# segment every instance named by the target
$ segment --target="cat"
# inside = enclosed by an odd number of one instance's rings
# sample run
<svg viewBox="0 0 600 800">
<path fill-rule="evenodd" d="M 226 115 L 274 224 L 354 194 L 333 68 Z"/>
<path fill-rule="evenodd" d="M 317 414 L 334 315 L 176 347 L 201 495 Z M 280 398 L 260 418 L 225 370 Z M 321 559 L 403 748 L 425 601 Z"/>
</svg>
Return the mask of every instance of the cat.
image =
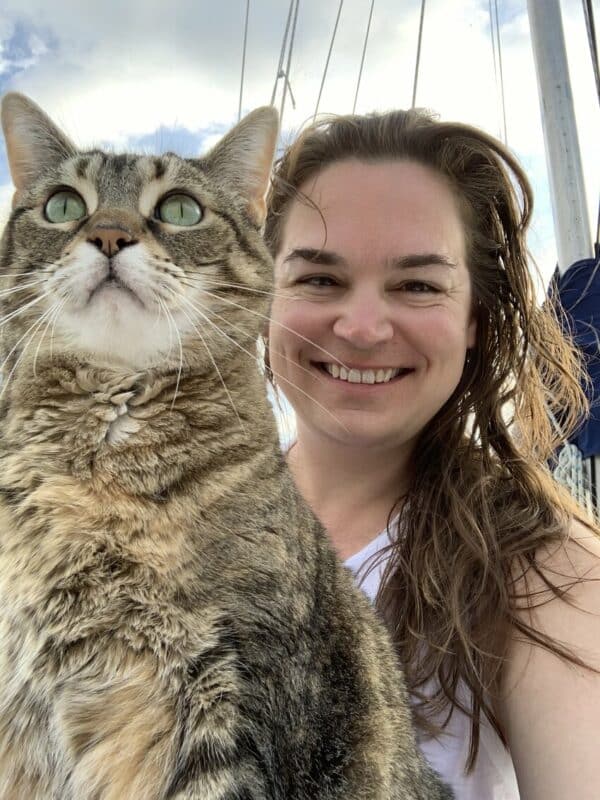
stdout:
<svg viewBox="0 0 600 800">
<path fill-rule="evenodd" d="M 335 556 L 319 523 L 299 496 L 286 469 L 262 377 L 252 356 L 271 297 L 273 265 L 261 237 L 267 185 L 278 133 L 277 114 L 269 107 L 249 114 L 204 157 L 114 155 L 97 150 L 79 151 L 32 100 L 12 92 L 2 100 L 2 122 L 16 195 L 0 249 L 2 382 L 0 413 L 0 800 L 440 800 L 453 797 L 417 751 L 402 676 L 382 625 Z"/>
</svg>

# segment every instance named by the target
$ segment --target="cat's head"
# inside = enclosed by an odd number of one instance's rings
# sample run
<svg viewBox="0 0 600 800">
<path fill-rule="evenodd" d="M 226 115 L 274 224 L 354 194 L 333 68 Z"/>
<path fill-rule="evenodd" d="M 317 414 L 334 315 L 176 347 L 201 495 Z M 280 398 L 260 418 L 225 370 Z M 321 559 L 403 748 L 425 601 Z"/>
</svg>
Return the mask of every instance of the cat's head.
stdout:
<svg viewBox="0 0 600 800">
<path fill-rule="evenodd" d="M 186 159 L 170 153 L 160 156 L 116 155 L 96 150 L 80 152 L 35 103 L 14 92 L 3 97 L 2 121 L 15 191 L 12 213 L 3 236 L 0 258 L 0 327 L 3 355 L 11 364 L 20 353 L 65 354 L 87 363 L 135 369 L 183 364 L 196 365 L 221 360 L 238 345 L 252 352 L 264 320 L 272 282 L 272 264 L 259 232 L 265 215 L 264 200 L 278 133 L 277 113 L 269 106 L 250 113 L 204 157 Z"/>
</svg>

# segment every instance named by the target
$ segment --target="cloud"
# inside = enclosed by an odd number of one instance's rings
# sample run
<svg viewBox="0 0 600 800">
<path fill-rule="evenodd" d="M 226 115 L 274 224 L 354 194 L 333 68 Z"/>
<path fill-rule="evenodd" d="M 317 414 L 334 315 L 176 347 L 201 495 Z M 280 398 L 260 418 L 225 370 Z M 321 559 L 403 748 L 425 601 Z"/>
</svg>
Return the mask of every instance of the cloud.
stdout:
<svg viewBox="0 0 600 800">
<path fill-rule="evenodd" d="M 174 152 L 184 157 L 194 157 L 207 151 L 220 139 L 227 130 L 227 126 L 223 125 L 212 126 L 198 131 L 192 131 L 182 127 L 176 127 L 170 128 L 163 125 L 151 133 L 138 136 L 130 136 L 127 142 L 126 149 L 136 152 L 154 154 L 169 152 Z"/>
<path fill-rule="evenodd" d="M 178 0 L 169 7 L 158 0 L 106 0 L 101 4 L 83 4 L 77 0 L 29 0 L 25 11 L 21 0 L 3 0 L 3 20 L 0 24 L 0 86 L 29 93 L 82 146 L 110 143 L 116 148 L 161 148 L 167 139 L 187 148 L 207 146 L 237 120 L 245 3 L 214 3 Z M 500 131 L 499 91 L 492 54 L 488 0 L 428 0 L 426 11 L 416 104 L 436 109 L 444 119 L 460 119 L 498 135 Z M 556 260 L 537 87 L 524 0 L 506 0 L 501 5 L 501 36 L 508 143 L 525 165 L 537 195 L 531 246 L 548 277 Z M 357 106 L 359 112 L 411 105 L 421 0 L 378 0 L 375 6 Z M 302 0 L 289 77 L 297 107 L 287 97 L 283 130 L 289 136 L 314 114 L 338 4 Z M 600 180 L 597 140 L 600 121 L 580 0 L 563 0 L 562 9 L 591 215 L 595 221 L 596 195 Z M 264 0 L 251 4 L 243 104 L 245 110 L 270 102 L 288 10 L 282 0 Z M 346 113 L 352 110 L 369 7 L 363 0 L 345 0 L 320 105 L 322 112 Z M 0 155 L 0 185 L 6 180 L 6 168 Z M 283 81 L 277 81 L 276 106 L 280 104 Z"/>
</svg>

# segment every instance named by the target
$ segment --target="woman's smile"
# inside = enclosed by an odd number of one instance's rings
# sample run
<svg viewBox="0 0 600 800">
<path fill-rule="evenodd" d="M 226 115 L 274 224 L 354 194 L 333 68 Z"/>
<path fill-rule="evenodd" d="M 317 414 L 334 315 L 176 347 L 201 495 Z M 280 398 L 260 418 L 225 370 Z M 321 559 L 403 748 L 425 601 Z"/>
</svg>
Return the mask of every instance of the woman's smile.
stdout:
<svg viewBox="0 0 600 800">
<path fill-rule="evenodd" d="M 413 369 L 397 367 L 359 367 L 347 365 L 343 366 L 339 363 L 317 362 L 311 362 L 322 374 L 348 389 L 382 389 L 391 385 L 395 385 L 403 378 L 414 371 Z"/>
</svg>

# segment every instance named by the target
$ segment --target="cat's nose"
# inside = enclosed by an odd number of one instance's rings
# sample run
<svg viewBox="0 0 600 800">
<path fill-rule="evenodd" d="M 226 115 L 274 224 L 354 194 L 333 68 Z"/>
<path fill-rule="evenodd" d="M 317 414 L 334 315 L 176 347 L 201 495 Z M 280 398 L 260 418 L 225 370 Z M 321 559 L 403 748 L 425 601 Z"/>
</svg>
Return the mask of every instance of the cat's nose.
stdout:
<svg viewBox="0 0 600 800">
<path fill-rule="evenodd" d="M 98 225 L 91 230 L 87 237 L 87 241 L 99 249 L 105 255 L 110 258 L 125 247 L 136 244 L 138 240 L 128 231 L 124 228 Z"/>
</svg>

